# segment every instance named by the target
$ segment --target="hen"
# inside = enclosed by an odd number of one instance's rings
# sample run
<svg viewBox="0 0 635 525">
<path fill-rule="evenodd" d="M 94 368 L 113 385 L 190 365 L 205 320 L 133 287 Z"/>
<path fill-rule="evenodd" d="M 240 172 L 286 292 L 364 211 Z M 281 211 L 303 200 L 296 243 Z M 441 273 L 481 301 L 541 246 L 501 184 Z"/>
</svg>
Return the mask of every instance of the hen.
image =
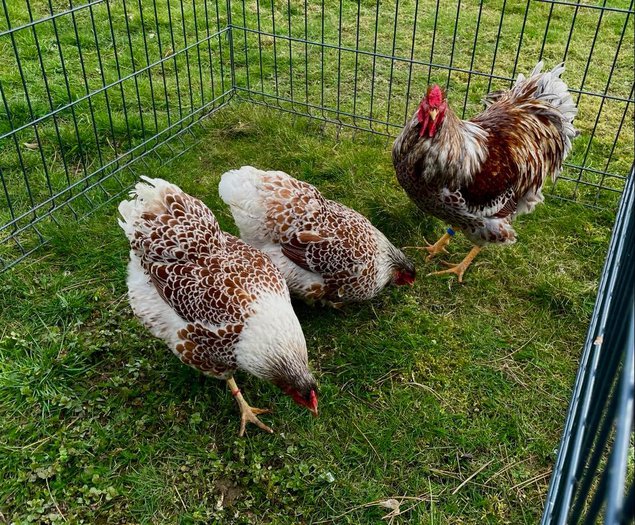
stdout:
<svg viewBox="0 0 635 525">
<path fill-rule="evenodd" d="M 490 94 L 486 100 L 486 110 L 469 121 L 460 120 L 448 105 L 444 94 L 437 85 L 428 89 L 416 112 L 393 144 L 392 155 L 398 181 L 420 209 L 445 221 L 452 226 L 434 245 L 424 247 L 429 252 L 428 259 L 445 250 L 456 229 L 462 230 L 474 246 L 462 262 L 436 274 L 455 273 L 461 283 L 464 272 L 482 247 L 490 243 L 512 244 L 517 238 L 511 222 L 517 215 L 532 212 L 536 205 L 544 200 L 541 189 L 548 175 L 555 180 L 571 147 L 571 140 L 578 134 L 572 125 L 577 110 L 566 85 L 559 77 L 565 69 L 561 64 L 549 72 L 541 73 L 542 65 L 540 61 L 527 79 L 521 74 L 511 89 Z"/>
<path fill-rule="evenodd" d="M 264 171 L 248 166 L 223 174 L 219 187 L 220 196 L 229 205 L 243 240 L 267 253 L 283 274 L 292 294 L 311 302 L 320 301 L 338 307 L 347 302 L 368 300 L 375 296 L 390 282 L 400 285 L 414 283 L 415 269 L 410 260 L 364 217 L 346 206 L 324 198 L 316 188 L 279 171 Z"/>
<path fill-rule="evenodd" d="M 164 340 L 180 360 L 207 375 L 226 380 L 241 410 L 240 436 L 244 434 L 246 423 L 250 422 L 269 432 L 273 431 L 258 419 L 256 415 L 267 411 L 249 407 L 232 377 L 237 368 L 273 382 L 298 403 L 317 415 L 317 385 L 308 368 L 306 345 L 302 330 L 293 310 L 283 277 L 265 254 L 221 230 L 212 212 L 199 200 L 185 193 L 176 186 L 163 180 L 143 177 L 144 183 L 138 183 L 131 194 L 132 200 L 120 202 L 119 211 L 123 219 L 119 222 L 130 242 L 131 247 L 127 281 L 130 303 L 134 312 L 153 335 Z"/>
</svg>

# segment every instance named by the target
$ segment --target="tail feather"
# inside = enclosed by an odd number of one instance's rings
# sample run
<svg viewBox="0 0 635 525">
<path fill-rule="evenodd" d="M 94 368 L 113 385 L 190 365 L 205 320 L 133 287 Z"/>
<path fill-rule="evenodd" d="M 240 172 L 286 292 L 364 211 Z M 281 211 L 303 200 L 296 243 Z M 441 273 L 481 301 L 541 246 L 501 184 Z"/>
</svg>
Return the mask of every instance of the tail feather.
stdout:
<svg viewBox="0 0 635 525">
<path fill-rule="evenodd" d="M 550 71 L 542 72 L 543 62 L 539 61 L 527 80 L 521 73 L 511 91 L 518 95 L 527 95 L 527 88 L 532 89 L 531 96 L 546 102 L 557 111 L 560 128 L 565 146 L 563 160 L 567 156 L 572 147 L 571 142 L 579 133 L 573 125 L 578 110 L 565 82 L 560 78 L 565 69 L 563 62 L 557 65 Z"/>
<path fill-rule="evenodd" d="M 262 229 L 266 219 L 267 212 L 264 198 L 260 191 L 263 177 L 268 173 L 250 166 L 244 166 L 239 169 L 231 170 L 222 175 L 219 185 L 219 194 L 221 198 L 230 208 L 243 240 L 260 247 L 267 233 Z"/>
<path fill-rule="evenodd" d="M 145 176 L 140 177 L 144 182 L 137 183 L 129 195 L 132 199 L 123 201 L 118 205 L 118 210 L 122 218 L 117 221 L 130 241 L 134 238 L 135 230 L 135 223 L 138 221 L 142 214 L 148 212 L 159 213 L 165 209 L 163 198 L 166 191 L 180 191 L 178 187 L 160 178 L 152 178 Z"/>
<path fill-rule="evenodd" d="M 230 170 L 222 175 L 219 185 L 219 194 L 223 201 L 230 206 L 247 209 L 253 207 L 253 204 L 261 200 L 258 189 L 266 172 L 249 166 L 244 166 L 239 169 Z"/>
<path fill-rule="evenodd" d="M 571 124 L 576 116 L 578 110 L 568 89 L 567 85 L 560 77 L 565 70 L 564 64 L 560 64 L 550 71 L 543 74 L 539 77 L 536 93 L 537 96 L 547 99 L 551 104 L 559 110 L 565 120 Z"/>
</svg>

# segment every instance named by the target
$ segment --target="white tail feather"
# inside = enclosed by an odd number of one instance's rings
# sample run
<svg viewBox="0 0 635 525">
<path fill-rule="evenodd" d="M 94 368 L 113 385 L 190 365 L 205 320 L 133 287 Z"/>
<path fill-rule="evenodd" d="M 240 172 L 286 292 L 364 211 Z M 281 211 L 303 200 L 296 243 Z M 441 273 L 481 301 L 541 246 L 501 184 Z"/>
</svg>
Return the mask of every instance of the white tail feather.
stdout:
<svg viewBox="0 0 635 525">
<path fill-rule="evenodd" d="M 230 208 L 243 240 L 258 247 L 262 247 L 262 243 L 268 234 L 262 229 L 266 221 L 266 209 L 263 197 L 260 191 L 262 179 L 268 172 L 249 166 L 244 166 L 239 169 L 228 171 L 222 175 L 219 185 L 219 194 L 221 198 Z"/>
<path fill-rule="evenodd" d="M 124 231 L 129 240 L 134 239 L 135 224 L 144 212 L 149 212 L 159 213 L 164 209 L 163 198 L 166 192 L 182 191 L 178 187 L 160 178 L 150 178 L 142 175 L 141 179 L 146 182 L 138 182 L 130 193 L 131 200 L 124 200 L 119 205 L 118 210 L 123 219 L 118 220 L 119 225 Z"/>
<path fill-rule="evenodd" d="M 548 101 L 550 105 L 557 109 L 562 117 L 562 132 L 565 144 L 564 157 L 565 159 L 571 149 L 571 140 L 577 136 L 578 132 L 573 125 L 573 121 L 577 115 L 578 109 L 575 104 L 566 84 L 560 77 L 565 70 L 564 64 L 560 64 L 556 66 L 550 71 L 542 73 L 543 63 L 541 60 L 534 68 L 530 76 L 530 79 L 538 75 L 538 80 L 535 95 L 538 98 Z M 514 90 L 519 87 L 527 81 L 524 76 L 520 74 L 514 86 Z"/>
</svg>

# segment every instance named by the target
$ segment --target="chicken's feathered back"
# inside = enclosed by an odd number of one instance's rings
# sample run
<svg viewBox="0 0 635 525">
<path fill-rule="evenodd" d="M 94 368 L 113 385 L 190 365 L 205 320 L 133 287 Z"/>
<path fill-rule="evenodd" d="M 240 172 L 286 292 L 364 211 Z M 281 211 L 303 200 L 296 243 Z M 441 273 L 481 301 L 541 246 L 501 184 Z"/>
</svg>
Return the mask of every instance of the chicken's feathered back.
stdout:
<svg viewBox="0 0 635 525">
<path fill-rule="evenodd" d="M 282 272 L 292 293 L 309 300 L 323 300 L 334 303 L 369 299 L 379 292 L 394 276 L 395 272 L 405 271 L 414 279 L 414 268 L 405 256 L 396 248 L 362 215 L 339 203 L 324 198 L 316 188 L 279 171 L 264 171 L 248 166 L 223 174 L 219 187 L 221 198 L 230 206 L 243 240 L 265 251 Z"/>
</svg>

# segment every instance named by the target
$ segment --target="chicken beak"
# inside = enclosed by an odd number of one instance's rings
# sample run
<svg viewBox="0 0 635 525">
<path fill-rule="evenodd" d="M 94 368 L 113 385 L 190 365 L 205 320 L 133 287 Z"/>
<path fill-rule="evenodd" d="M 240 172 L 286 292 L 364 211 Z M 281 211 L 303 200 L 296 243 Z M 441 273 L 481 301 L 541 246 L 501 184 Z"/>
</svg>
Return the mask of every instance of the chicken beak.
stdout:
<svg viewBox="0 0 635 525">
<path fill-rule="evenodd" d="M 435 121 L 438 113 L 438 109 L 430 109 L 429 112 L 430 117 L 433 122 Z"/>
<path fill-rule="evenodd" d="M 314 417 L 318 417 L 318 411 L 317 407 L 313 407 L 315 408 L 309 408 L 309 410 L 312 414 Z"/>
</svg>

